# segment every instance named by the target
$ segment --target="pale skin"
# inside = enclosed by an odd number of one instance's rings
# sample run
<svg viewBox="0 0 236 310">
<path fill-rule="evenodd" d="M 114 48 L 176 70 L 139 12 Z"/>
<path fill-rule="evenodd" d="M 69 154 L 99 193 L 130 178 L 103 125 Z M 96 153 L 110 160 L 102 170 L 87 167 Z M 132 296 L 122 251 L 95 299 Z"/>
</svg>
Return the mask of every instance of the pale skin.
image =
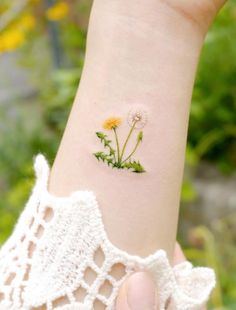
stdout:
<svg viewBox="0 0 236 310">
<path fill-rule="evenodd" d="M 79 189 L 89 189 L 95 192 L 103 217 L 104 224 L 110 240 L 117 246 L 133 254 L 144 256 L 151 254 L 159 248 L 166 250 L 170 259 L 174 264 L 173 257 L 178 218 L 180 195 L 183 172 L 190 103 L 196 70 L 200 53 L 208 28 L 225 1 L 221 0 L 112 0 L 95 0 L 90 19 L 87 43 L 86 58 L 81 81 L 50 176 L 49 192 L 62 196 Z M 137 151 L 137 158 L 141 160 L 147 171 L 142 174 L 136 174 L 129 171 L 113 169 L 97 161 L 92 154 L 101 147 L 94 132 L 101 130 L 101 123 L 109 116 L 118 116 L 125 119 L 130 108 L 137 104 L 142 104 L 147 110 L 149 117 L 144 129 L 143 140 Z M 127 132 L 127 124 L 125 120 L 119 131 L 123 138 Z M 120 305 L 117 310 L 133 309 Z"/>
</svg>

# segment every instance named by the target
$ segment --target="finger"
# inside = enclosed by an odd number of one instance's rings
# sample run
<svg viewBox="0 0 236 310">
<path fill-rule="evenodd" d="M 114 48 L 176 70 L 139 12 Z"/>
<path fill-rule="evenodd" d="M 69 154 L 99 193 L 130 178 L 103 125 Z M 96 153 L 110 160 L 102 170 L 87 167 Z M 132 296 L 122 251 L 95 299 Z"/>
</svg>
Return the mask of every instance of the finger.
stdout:
<svg viewBox="0 0 236 310">
<path fill-rule="evenodd" d="M 130 309 L 127 303 L 127 282 L 125 282 L 122 286 L 119 292 L 116 303 L 116 308 L 114 309 L 119 310 L 128 310 Z"/>
<path fill-rule="evenodd" d="M 116 304 L 116 310 L 150 310 L 157 309 L 158 305 L 158 300 L 156 296 L 156 290 L 154 282 L 149 274 L 145 272 L 137 272 L 129 277 L 127 281 L 123 285 L 119 293 Z"/>
</svg>

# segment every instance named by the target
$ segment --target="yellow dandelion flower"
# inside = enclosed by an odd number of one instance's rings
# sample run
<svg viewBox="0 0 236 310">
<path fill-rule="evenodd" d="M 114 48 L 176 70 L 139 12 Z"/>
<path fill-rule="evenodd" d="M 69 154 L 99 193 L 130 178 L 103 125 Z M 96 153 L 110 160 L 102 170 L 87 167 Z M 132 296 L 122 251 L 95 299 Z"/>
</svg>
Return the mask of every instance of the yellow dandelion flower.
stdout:
<svg viewBox="0 0 236 310">
<path fill-rule="evenodd" d="M 1 35 L 0 38 L 0 54 L 4 52 L 5 50 L 3 43 L 1 40 Z"/>
<path fill-rule="evenodd" d="M 122 121 L 121 118 L 117 117 L 111 117 L 107 119 L 106 119 L 103 124 L 103 128 L 109 130 L 113 129 L 117 127 L 121 124 Z"/>
<path fill-rule="evenodd" d="M 36 23 L 34 16 L 30 15 L 24 15 L 20 20 L 19 19 L 18 26 L 22 29 L 26 31 L 30 30 L 34 28 Z"/>
<path fill-rule="evenodd" d="M 22 45 L 25 41 L 25 36 L 23 32 L 18 29 L 10 29 L 5 31 L 1 34 L 0 35 L 0 50 L 1 52 L 12 51 L 16 49 Z"/>
<path fill-rule="evenodd" d="M 60 1 L 51 7 L 46 11 L 46 15 L 49 20 L 53 21 L 57 21 L 62 19 L 67 15 L 69 11 L 69 7 L 67 3 L 63 1 Z"/>
</svg>

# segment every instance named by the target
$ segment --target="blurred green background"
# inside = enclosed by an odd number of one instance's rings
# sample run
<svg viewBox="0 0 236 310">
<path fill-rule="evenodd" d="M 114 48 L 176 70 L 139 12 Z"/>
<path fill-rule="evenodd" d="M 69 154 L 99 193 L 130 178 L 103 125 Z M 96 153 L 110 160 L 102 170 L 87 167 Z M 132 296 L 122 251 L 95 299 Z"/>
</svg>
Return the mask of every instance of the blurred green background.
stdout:
<svg viewBox="0 0 236 310">
<path fill-rule="evenodd" d="M 59 144 L 80 78 L 84 58 L 86 33 L 91 1 L 81 0 L 54 1 L 50 0 L 19 0 L 15 1 L 1 0 L 0 7 L 0 194 L 0 245 L 4 242 L 9 235 L 19 214 L 27 200 L 34 181 L 32 162 L 33 156 L 39 152 L 44 153 L 52 164 Z M 211 309 L 236 309 L 236 131 L 236 1 L 231 0 L 223 9 L 213 24 L 208 35 L 202 52 L 195 85 L 191 109 L 184 181 L 182 191 L 181 211 L 178 238 L 183 246 L 187 257 L 195 263 L 211 266 L 217 271 L 218 284 L 211 298 L 210 305 Z"/>
</svg>

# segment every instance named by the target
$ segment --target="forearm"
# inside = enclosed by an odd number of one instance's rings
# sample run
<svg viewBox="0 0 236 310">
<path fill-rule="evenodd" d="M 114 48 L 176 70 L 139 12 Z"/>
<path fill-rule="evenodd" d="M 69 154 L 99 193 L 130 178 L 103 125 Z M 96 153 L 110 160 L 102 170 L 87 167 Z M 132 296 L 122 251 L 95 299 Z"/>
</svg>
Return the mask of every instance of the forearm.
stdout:
<svg viewBox="0 0 236 310">
<path fill-rule="evenodd" d="M 195 23 L 180 16 L 176 11 L 159 1 L 117 1 L 95 1 L 90 21 L 85 64 L 80 85 L 50 178 L 50 191 L 62 195 L 77 189 L 91 189 L 95 191 L 102 212 L 106 230 L 111 239 L 116 245 L 133 253 L 141 255 L 149 254 L 158 248 L 165 248 L 171 257 L 175 241 L 186 141 L 190 102 L 197 63 L 203 40 L 203 36 Z M 109 115 L 126 116 L 130 107 L 141 103 L 148 111 L 148 121 L 144 129 L 144 137 L 138 155 L 147 170 L 144 174 L 138 174 L 110 168 L 96 161 L 92 154 L 99 146 L 94 133 L 99 130 L 104 119 Z"/>
</svg>

